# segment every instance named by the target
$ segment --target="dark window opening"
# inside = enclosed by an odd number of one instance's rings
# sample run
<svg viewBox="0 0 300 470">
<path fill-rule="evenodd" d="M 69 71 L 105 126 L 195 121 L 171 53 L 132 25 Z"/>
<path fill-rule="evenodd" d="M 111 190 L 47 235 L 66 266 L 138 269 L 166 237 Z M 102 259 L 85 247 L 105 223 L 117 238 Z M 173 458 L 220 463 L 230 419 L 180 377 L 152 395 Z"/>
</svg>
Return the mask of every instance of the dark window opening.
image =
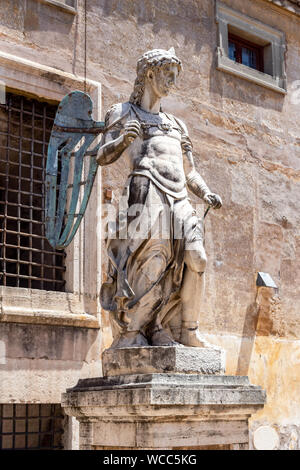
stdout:
<svg viewBox="0 0 300 470">
<path fill-rule="evenodd" d="M 2 404 L 0 407 L 0 450 L 56 450 L 63 449 L 62 439 L 64 414 L 60 405 L 56 404 Z"/>
<path fill-rule="evenodd" d="M 245 39 L 239 37 L 230 33 L 229 32 L 228 39 L 228 55 L 230 59 L 249 67 L 260 71 L 264 73 L 264 47 L 253 43 Z"/>
<path fill-rule="evenodd" d="M 16 287 L 64 291 L 65 252 L 52 249 L 45 236 L 44 218 L 45 214 L 45 179 L 47 148 L 57 106 L 7 92 L 6 104 L 0 104 L 0 285 Z"/>
</svg>

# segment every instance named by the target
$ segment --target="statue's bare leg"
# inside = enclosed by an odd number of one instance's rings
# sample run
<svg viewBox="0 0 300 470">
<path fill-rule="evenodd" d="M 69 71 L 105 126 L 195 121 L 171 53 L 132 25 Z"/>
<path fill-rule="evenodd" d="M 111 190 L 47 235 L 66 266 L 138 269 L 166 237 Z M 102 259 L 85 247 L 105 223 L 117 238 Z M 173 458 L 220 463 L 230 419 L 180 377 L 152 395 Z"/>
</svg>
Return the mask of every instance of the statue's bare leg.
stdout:
<svg viewBox="0 0 300 470">
<path fill-rule="evenodd" d="M 194 249 L 187 250 L 185 256 L 185 264 L 186 264 L 181 292 L 182 308 L 182 325 L 180 341 L 183 344 L 187 346 L 202 347 L 212 347 L 200 334 L 198 327 L 199 325 L 200 307 L 204 292 L 205 282 L 205 277 L 204 273 L 206 264 L 206 257 L 202 241 L 194 241 L 189 247 Z"/>
</svg>

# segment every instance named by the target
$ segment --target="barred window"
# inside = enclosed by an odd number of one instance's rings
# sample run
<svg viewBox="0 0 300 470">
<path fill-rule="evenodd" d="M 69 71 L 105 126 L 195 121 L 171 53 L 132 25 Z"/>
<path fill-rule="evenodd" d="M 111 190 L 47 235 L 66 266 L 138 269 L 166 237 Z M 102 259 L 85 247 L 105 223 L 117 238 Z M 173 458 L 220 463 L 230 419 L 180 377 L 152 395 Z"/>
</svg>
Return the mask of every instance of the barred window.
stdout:
<svg viewBox="0 0 300 470">
<path fill-rule="evenodd" d="M 7 93 L 5 104 L 0 104 L 0 285 L 50 290 L 64 290 L 65 252 L 52 249 L 45 236 L 44 220 L 45 216 L 45 179 L 47 147 L 57 107 L 48 103 L 39 101 L 15 94 Z"/>
<path fill-rule="evenodd" d="M 2 404 L 0 407 L 0 450 L 58 450 L 63 448 L 62 440 L 64 415 L 60 404 Z"/>
</svg>

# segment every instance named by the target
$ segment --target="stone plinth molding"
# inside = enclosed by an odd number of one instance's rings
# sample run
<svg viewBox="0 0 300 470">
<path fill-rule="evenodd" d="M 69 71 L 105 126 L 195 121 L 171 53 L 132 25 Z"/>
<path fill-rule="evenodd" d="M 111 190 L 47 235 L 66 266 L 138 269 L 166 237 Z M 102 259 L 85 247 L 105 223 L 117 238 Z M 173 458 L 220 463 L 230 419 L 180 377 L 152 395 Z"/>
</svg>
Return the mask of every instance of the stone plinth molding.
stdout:
<svg viewBox="0 0 300 470">
<path fill-rule="evenodd" d="M 248 420 L 251 415 L 263 407 L 266 399 L 265 392 L 258 386 L 251 385 L 247 377 L 174 372 L 174 371 L 158 373 L 132 373 L 80 380 L 77 385 L 62 395 L 62 405 L 68 415 L 75 416 L 80 424 L 80 449 L 163 449 L 184 448 L 195 449 L 212 445 L 248 446 Z M 144 358 L 145 370 L 151 363 L 151 353 L 155 353 L 155 348 L 149 347 L 148 361 Z M 182 357 L 189 357 L 191 348 L 178 348 Z M 128 349 L 127 354 L 135 358 L 136 348 Z M 178 351 L 169 351 L 174 356 Z M 202 351 L 196 351 L 200 356 Z"/>
</svg>

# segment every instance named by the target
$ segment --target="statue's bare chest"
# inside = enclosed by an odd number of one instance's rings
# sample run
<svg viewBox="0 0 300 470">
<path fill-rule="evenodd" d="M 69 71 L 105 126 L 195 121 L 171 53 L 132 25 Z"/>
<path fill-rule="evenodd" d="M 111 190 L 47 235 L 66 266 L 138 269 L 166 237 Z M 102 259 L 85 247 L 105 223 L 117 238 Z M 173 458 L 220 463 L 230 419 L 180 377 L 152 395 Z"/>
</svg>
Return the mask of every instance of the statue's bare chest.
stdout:
<svg viewBox="0 0 300 470">
<path fill-rule="evenodd" d="M 148 113 L 134 106 L 132 109 L 134 114 L 130 117 L 136 119 L 139 121 L 141 128 L 140 135 L 132 147 L 132 156 L 135 161 L 153 160 L 151 164 L 157 167 L 165 160 L 176 165 L 180 164 L 182 159 L 181 142 L 182 131 L 175 119 L 162 112 L 157 114 Z"/>
<path fill-rule="evenodd" d="M 151 174 L 151 177 L 165 187 L 175 192 L 181 191 L 185 183 L 185 178 L 183 168 L 181 142 L 182 130 L 174 119 L 170 118 L 164 113 L 160 113 L 156 115 L 139 111 L 134 118 L 138 118 L 141 128 L 140 135 L 133 143 L 130 148 L 129 152 L 131 159 L 132 171 L 147 175 Z"/>
<path fill-rule="evenodd" d="M 131 114 L 131 118 L 139 121 L 141 128 L 141 137 L 144 141 L 153 137 L 159 136 L 163 137 L 164 136 L 176 139 L 180 142 L 181 140 L 182 130 L 179 125 L 173 117 L 163 112 L 157 114 L 149 113 L 138 107 L 132 104 Z"/>
</svg>

